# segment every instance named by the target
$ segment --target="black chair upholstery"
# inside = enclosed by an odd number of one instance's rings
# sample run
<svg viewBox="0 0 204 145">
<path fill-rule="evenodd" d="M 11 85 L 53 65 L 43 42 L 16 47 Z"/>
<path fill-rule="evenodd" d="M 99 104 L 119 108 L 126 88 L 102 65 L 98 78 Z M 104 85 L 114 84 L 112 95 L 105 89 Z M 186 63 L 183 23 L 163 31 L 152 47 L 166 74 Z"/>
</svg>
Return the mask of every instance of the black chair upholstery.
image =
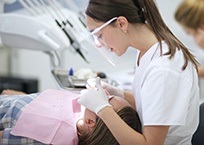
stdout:
<svg viewBox="0 0 204 145">
<path fill-rule="evenodd" d="M 204 145 L 204 104 L 203 102 L 200 106 L 200 116 L 199 125 L 197 130 L 194 134 L 192 140 L 192 145 Z"/>
</svg>

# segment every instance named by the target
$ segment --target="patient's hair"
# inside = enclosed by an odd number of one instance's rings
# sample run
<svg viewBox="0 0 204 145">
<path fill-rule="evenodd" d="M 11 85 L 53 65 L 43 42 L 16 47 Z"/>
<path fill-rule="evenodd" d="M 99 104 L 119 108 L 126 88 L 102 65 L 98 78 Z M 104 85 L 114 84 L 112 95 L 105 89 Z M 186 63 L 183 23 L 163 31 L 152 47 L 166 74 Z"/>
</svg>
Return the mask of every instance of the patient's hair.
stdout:
<svg viewBox="0 0 204 145">
<path fill-rule="evenodd" d="M 204 1 L 202 0 L 183 0 L 178 7 L 175 12 L 175 17 L 176 21 L 185 26 L 189 28 L 195 29 L 195 30 L 197 29 L 204 24 Z"/>
<path fill-rule="evenodd" d="M 100 119 L 98 119 L 96 123 L 96 126 L 92 133 L 91 131 L 90 133 L 89 133 L 84 136 L 79 136 L 79 141 L 78 145 L 119 145 L 119 144 L 110 131 L 103 121 Z M 125 107 L 117 112 L 117 113 L 121 118 L 124 122 L 126 122 L 131 128 L 140 133 L 142 133 L 142 129 L 140 120 L 138 115 L 136 111 L 131 107 Z"/>
</svg>

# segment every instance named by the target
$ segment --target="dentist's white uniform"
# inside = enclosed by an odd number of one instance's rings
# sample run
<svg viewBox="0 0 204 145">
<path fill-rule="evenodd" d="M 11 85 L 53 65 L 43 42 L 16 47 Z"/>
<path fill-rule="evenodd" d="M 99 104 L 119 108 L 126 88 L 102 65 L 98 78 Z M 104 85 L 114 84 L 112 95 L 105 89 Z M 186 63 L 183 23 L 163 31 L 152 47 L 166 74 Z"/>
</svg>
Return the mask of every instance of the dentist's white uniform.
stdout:
<svg viewBox="0 0 204 145">
<path fill-rule="evenodd" d="M 193 134 L 196 130 L 198 125 L 199 119 L 199 95 L 198 78 L 196 70 L 192 67 L 192 63 L 188 62 L 187 68 L 182 72 L 182 67 L 184 63 L 184 60 L 182 51 L 177 51 L 174 57 L 170 60 L 168 55 L 160 56 L 160 47 L 158 43 L 150 48 L 141 59 L 139 63 L 136 67 L 136 72 L 133 84 L 133 93 L 135 97 L 136 107 L 140 117 L 143 126 L 153 126 L 157 125 L 161 126 L 163 125 L 170 126 L 165 143 L 165 145 L 191 145 L 191 139 Z M 162 44 L 163 48 L 162 52 L 164 55 L 168 50 L 167 45 L 163 41 Z M 137 60 L 138 63 L 138 57 Z"/>
</svg>

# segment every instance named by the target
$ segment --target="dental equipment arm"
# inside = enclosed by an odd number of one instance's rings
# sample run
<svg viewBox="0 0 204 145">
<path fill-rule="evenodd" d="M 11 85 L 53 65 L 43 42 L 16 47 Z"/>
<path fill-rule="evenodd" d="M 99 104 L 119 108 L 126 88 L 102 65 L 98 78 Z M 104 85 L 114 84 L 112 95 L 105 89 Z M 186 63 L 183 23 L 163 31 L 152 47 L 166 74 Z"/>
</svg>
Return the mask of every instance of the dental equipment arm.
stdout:
<svg viewBox="0 0 204 145">
<path fill-rule="evenodd" d="M 2 44 L 8 47 L 15 48 L 20 48 L 32 50 L 39 50 L 45 52 L 50 55 L 52 60 L 54 55 L 58 63 L 52 64 L 56 67 L 59 66 L 61 60 L 59 54 L 61 50 L 72 47 L 86 62 L 88 62 L 84 55 L 82 54 L 81 49 L 85 50 L 83 43 L 87 43 L 85 39 L 81 34 L 82 31 L 87 31 L 84 25 L 78 18 L 78 14 L 68 9 L 63 9 L 59 10 L 69 19 L 66 20 L 70 23 L 68 28 L 67 22 L 65 26 L 65 20 L 61 20 L 54 18 L 57 12 L 53 12 L 54 10 L 50 8 L 48 9 L 52 11 L 49 15 L 48 11 L 41 14 L 36 14 L 32 13 L 31 16 L 13 13 L 3 14 L 0 15 L 0 35 L 2 40 Z M 28 7 L 27 5 L 27 9 L 34 10 Z M 51 17 L 51 13 L 54 15 Z M 70 24 L 74 24 L 75 26 L 71 25 Z"/>
<path fill-rule="evenodd" d="M 3 46 L 4 45 L 8 47 L 15 48 L 21 48 L 33 50 L 39 50 L 45 52 L 54 52 L 57 56 L 58 54 L 57 53 L 65 47 L 69 45 L 68 41 L 65 41 L 64 38 L 63 34 L 61 34 L 60 30 L 57 29 L 47 25 L 47 26 L 39 21 L 35 20 L 34 18 L 22 15 L 14 14 L 2 14 L 0 17 L 0 33 Z M 59 63 L 60 65 L 60 60 L 58 60 L 58 64 L 53 64 L 55 65 L 54 67 L 58 66 Z"/>
<path fill-rule="evenodd" d="M 86 39 L 80 35 L 81 32 L 86 30 L 85 26 L 79 18 L 79 15 L 73 11 L 63 8 L 57 1 L 53 0 L 38 0 L 34 1 L 30 0 L 18 0 L 20 4 L 24 7 L 26 11 L 24 13 L 27 11 L 31 16 L 16 14 L 12 13 L 8 14 L 2 14 L 0 17 L 0 35 L 2 39 L 2 44 L 8 47 L 15 48 L 22 48 L 26 49 L 39 50 L 45 52 L 50 55 L 51 59 L 55 57 L 58 63 L 54 64 L 54 67 L 59 66 L 60 62 L 60 54 L 61 50 L 68 48 L 72 48 L 88 63 L 87 59 L 85 57 L 82 52 L 82 49 L 86 51 L 87 49 L 84 48 L 83 41 Z"/>
<path fill-rule="evenodd" d="M 49 5 L 55 13 L 58 18 L 59 19 L 55 18 L 54 18 L 56 23 L 62 30 L 65 34 L 69 40 L 71 44 L 71 45 L 78 54 L 88 63 L 89 63 L 83 54 L 81 50 L 81 48 L 80 43 L 79 43 L 77 38 L 74 34 L 73 30 L 75 30 L 75 29 L 72 23 L 68 20 L 64 14 L 61 9 L 61 6 L 54 0 L 50 0 L 48 1 L 47 1 Z M 44 2 L 43 0 L 42 3 Z M 51 12 L 50 14 L 52 15 Z M 79 17 L 78 15 L 77 17 Z M 45 6 L 45 3 L 44 4 Z"/>
</svg>

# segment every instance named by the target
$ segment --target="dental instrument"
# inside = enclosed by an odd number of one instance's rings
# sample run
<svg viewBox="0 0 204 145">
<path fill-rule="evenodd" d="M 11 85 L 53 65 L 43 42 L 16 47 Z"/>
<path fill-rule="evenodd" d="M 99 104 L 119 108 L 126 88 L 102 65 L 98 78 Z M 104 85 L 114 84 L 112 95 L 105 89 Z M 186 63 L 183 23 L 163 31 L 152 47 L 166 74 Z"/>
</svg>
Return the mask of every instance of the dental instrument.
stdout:
<svg viewBox="0 0 204 145">
<path fill-rule="evenodd" d="M 72 31 L 70 29 L 71 26 L 71 29 L 74 29 L 73 25 L 68 21 L 70 20 L 68 20 L 57 6 L 58 6 L 56 2 L 52 0 L 48 1 L 48 2 L 53 10 L 56 14 L 57 16 L 58 14 L 59 18 L 61 18 L 62 26 L 57 20 L 56 22 L 58 25 L 63 31 L 67 36 L 69 38 L 70 42 L 72 45 L 72 46 L 79 55 L 88 63 L 89 63 L 83 54 L 80 49 L 80 45 L 77 40 L 75 36 L 74 36 Z M 63 20 L 63 19 L 64 18 L 66 21 Z M 61 17 L 61 16 L 64 17 L 62 18 Z"/>
<path fill-rule="evenodd" d="M 62 13 L 58 4 L 54 1 L 48 1 L 40 0 L 40 3 L 38 0 L 34 1 L 30 0 L 19 0 L 22 5 L 23 6 L 33 15 L 38 15 L 42 12 L 40 12 L 40 7 L 41 9 L 41 11 L 44 12 L 48 13 L 53 18 L 56 23 L 61 29 L 67 37 L 70 42 L 72 48 L 88 63 L 89 63 L 88 61 L 83 54 L 80 48 L 81 48 L 80 44 L 79 43 L 75 37 L 72 33 L 74 33 L 69 29 L 74 29 L 72 24 L 71 23 L 68 19 L 66 19 L 66 23 L 63 19 L 63 17 L 66 18 L 63 13 Z M 40 5 L 41 2 L 41 7 Z"/>
</svg>

